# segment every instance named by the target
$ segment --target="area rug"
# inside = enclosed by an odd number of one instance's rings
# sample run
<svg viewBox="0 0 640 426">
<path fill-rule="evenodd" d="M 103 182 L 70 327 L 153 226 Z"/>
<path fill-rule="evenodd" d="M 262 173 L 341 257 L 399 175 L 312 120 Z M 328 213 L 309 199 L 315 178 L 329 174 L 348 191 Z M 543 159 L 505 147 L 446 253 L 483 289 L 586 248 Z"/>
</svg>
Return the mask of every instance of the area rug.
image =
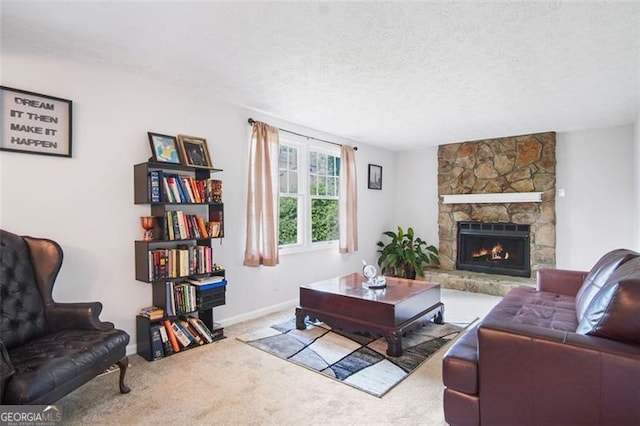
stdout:
<svg viewBox="0 0 640 426">
<path fill-rule="evenodd" d="M 335 330 L 321 322 L 311 322 L 307 319 L 306 330 L 296 330 L 295 317 L 284 322 L 237 337 L 237 339 L 249 345 L 314 371 L 380 398 L 404 379 L 448 342 L 456 337 L 464 328 L 450 324 L 429 324 L 405 335 L 402 339 L 403 352 L 401 357 L 391 357 L 386 355 L 387 343 L 384 338 L 375 338 Z"/>
</svg>

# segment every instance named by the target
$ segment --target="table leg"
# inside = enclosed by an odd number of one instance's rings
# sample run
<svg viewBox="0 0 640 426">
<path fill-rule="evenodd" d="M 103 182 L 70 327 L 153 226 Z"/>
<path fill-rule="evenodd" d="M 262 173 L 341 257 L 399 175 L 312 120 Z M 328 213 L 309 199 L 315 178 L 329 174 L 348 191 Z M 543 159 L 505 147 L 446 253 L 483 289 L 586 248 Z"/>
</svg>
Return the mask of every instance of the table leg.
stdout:
<svg viewBox="0 0 640 426">
<path fill-rule="evenodd" d="M 444 304 L 440 304 L 442 305 L 439 307 L 435 317 L 434 318 L 434 323 L 439 324 L 444 324 Z"/>
<path fill-rule="evenodd" d="M 306 315 L 302 309 L 300 308 L 296 308 L 295 312 L 296 322 L 296 327 L 298 330 L 302 330 L 306 329 L 305 319 Z"/>
<path fill-rule="evenodd" d="M 401 334 L 396 331 L 397 330 L 393 330 L 385 333 L 385 337 L 387 341 L 388 345 L 387 351 L 387 355 L 395 357 L 400 357 L 402 354 Z"/>
</svg>

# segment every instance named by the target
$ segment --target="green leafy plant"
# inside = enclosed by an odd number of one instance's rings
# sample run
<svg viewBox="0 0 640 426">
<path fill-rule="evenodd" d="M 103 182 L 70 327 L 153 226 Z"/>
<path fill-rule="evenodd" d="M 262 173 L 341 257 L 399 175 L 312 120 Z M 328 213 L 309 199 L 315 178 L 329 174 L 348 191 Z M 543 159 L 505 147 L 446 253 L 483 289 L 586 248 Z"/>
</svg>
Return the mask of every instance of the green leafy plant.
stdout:
<svg viewBox="0 0 640 426">
<path fill-rule="evenodd" d="M 423 276 L 425 265 L 435 265 L 439 264 L 439 256 L 438 249 L 432 245 L 428 245 L 425 241 L 420 238 L 415 236 L 413 228 L 409 226 L 406 232 L 398 225 L 397 232 L 389 231 L 382 233 L 392 240 L 386 244 L 381 241 L 377 242 L 378 250 L 378 264 L 381 268 L 383 274 L 404 278 L 414 279 L 416 275 Z"/>
</svg>

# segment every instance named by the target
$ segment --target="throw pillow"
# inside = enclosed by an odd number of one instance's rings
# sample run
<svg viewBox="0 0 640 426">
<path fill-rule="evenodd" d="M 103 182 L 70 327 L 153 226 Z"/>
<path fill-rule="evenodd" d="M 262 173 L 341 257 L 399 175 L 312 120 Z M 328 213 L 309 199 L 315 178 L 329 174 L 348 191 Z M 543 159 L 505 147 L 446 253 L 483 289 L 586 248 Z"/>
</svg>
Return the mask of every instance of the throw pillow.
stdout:
<svg viewBox="0 0 640 426">
<path fill-rule="evenodd" d="M 576 308 L 576 314 L 578 322 L 581 322 L 586 311 L 593 298 L 618 267 L 631 259 L 639 257 L 639 253 L 626 249 L 617 249 L 607 253 L 593 266 L 583 283 L 576 296 L 575 304 Z"/>
<path fill-rule="evenodd" d="M 636 258 L 619 267 L 592 299 L 581 320 L 576 331 L 578 333 L 598 336 L 631 343 L 640 343 L 640 301 L 640 258 Z"/>
</svg>

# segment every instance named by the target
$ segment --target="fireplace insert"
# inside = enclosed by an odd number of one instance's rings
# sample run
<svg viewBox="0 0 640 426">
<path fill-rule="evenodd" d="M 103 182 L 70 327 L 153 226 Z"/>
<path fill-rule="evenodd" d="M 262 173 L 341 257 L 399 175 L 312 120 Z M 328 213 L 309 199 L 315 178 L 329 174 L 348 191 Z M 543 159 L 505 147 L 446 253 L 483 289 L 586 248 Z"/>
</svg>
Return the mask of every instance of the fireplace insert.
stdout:
<svg viewBox="0 0 640 426">
<path fill-rule="evenodd" d="M 530 226 L 510 223 L 458 222 L 458 236 L 456 268 L 460 270 L 465 270 L 515 276 L 530 277 L 531 272 L 530 261 Z"/>
</svg>

